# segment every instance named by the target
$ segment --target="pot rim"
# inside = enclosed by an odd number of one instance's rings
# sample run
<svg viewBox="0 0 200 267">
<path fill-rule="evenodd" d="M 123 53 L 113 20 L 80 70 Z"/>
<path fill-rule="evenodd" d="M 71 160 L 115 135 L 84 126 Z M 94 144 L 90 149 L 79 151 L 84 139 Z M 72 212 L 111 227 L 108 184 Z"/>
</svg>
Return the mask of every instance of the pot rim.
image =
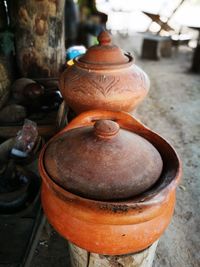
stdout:
<svg viewBox="0 0 200 267">
<path fill-rule="evenodd" d="M 43 186 L 47 188 L 49 194 L 53 195 L 59 206 L 63 206 L 63 211 L 68 213 L 69 216 L 92 223 L 98 224 L 117 225 L 125 225 L 142 223 L 153 219 L 156 217 L 162 216 L 163 213 L 168 206 L 171 198 L 175 193 L 175 187 L 172 191 L 167 190 L 157 195 L 151 199 L 151 201 L 142 203 L 132 202 L 127 203 L 123 202 L 111 202 L 99 201 L 83 198 L 70 192 L 65 190 L 54 182 L 52 179 L 45 175 L 45 171 L 44 169 L 40 171 L 44 183 Z M 45 196 L 42 192 L 42 204 Z"/>
<path fill-rule="evenodd" d="M 131 53 L 127 52 L 125 52 L 124 55 L 128 57 L 129 61 L 125 63 L 121 63 L 117 64 L 116 63 L 110 64 L 103 64 L 89 63 L 83 62 L 79 60 L 81 56 L 81 55 L 74 58 L 73 61 L 75 62 L 74 65 L 88 70 L 115 70 L 120 69 L 127 68 L 134 64 L 135 60 Z"/>
</svg>

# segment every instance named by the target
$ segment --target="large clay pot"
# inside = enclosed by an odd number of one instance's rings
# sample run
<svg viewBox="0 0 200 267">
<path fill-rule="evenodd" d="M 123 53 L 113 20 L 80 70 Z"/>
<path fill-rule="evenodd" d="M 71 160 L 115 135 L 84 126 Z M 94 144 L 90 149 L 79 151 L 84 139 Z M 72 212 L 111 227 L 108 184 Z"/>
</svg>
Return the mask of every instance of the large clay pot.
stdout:
<svg viewBox="0 0 200 267">
<path fill-rule="evenodd" d="M 98 36 L 99 45 L 92 46 L 87 52 L 86 54 L 76 58 L 73 66 L 67 68 L 62 74 L 60 80 L 60 90 L 66 102 L 76 113 L 80 113 L 84 111 L 95 109 L 118 111 L 125 111 L 130 112 L 141 102 L 148 92 L 150 83 L 147 76 L 139 67 L 134 64 L 134 58 L 129 54 L 124 53 L 121 49 L 111 43 L 111 39 L 108 33 L 104 31 Z"/>
<path fill-rule="evenodd" d="M 162 234 L 167 227 L 171 219 L 174 210 L 175 200 L 175 189 L 180 178 L 181 174 L 181 169 L 180 162 L 176 153 L 172 147 L 161 137 L 144 126 L 139 122 L 129 115 L 121 112 L 95 111 L 91 111 L 82 114 L 77 117 L 63 130 L 54 137 L 43 149 L 40 155 L 39 162 L 39 168 L 41 176 L 43 180 L 42 189 L 42 202 L 45 213 L 49 221 L 58 232 L 64 237 L 80 247 L 95 253 L 109 255 L 117 255 L 137 252 L 146 248 L 156 241 Z M 53 180 L 47 171 L 45 164 L 45 156 L 48 146 L 56 139 L 71 130 L 82 127 L 91 126 L 100 119 L 107 119 L 115 121 L 120 125 L 120 127 L 141 136 L 153 145 L 158 151 L 162 157 L 163 165 L 162 173 L 156 183 L 140 195 L 123 200 L 113 201 L 103 201 L 90 199 L 82 197 L 68 191 Z"/>
<path fill-rule="evenodd" d="M 58 184 L 68 191 L 87 198 L 103 200 L 113 200 L 126 199 L 142 193 L 154 184 L 160 176 L 163 166 L 161 156 L 154 146 L 144 138 L 137 134 L 121 128 L 119 124 L 111 120 L 99 120 L 92 126 L 87 126 L 69 130 L 51 140 L 46 149 L 44 161 L 45 168 L 49 176 Z"/>
</svg>

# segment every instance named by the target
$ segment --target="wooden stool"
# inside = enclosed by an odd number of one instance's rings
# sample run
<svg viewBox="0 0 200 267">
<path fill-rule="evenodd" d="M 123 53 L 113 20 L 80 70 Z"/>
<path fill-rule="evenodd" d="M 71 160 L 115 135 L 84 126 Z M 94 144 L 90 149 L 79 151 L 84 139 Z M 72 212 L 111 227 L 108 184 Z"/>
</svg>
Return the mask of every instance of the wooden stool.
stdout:
<svg viewBox="0 0 200 267">
<path fill-rule="evenodd" d="M 191 69 L 192 72 L 196 73 L 200 73 L 200 44 L 198 44 L 194 51 L 192 64 Z"/>
<path fill-rule="evenodd" d="M 159 60 L 161 56 L 164 57 L 170 57 L 171 55 L 172 49 L 172 42 L 170 37 L 164 37 L 152 35 L 149 35 L 144 37 L 142 48 L 142 58 L 144 59 Z"/>
<path fill-rule="evenodd" d="M 80 248 L 73 244 L 69 242 L 68 241 L 69 247 L 70 257 L 71 263 L 71 267 L 115 267 L 113 266 L 120 267 L 152 267 L 153 262 L 158 241 L 157 241 L 148 248 L 147 249 L 137 253 L 124 255 L 114 256 L 110 256 L 97 254 L 88 252 L 85 250 Z"/>
</svg>

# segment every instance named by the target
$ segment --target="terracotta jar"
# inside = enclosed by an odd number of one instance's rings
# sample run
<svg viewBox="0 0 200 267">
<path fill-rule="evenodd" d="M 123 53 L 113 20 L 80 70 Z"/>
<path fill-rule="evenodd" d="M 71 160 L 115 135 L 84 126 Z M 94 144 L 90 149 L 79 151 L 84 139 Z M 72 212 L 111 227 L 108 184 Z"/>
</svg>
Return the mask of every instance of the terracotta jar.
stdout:
<svg viewBox="0 0 200 267">
<path fill-rule="evenodd" d="M 76 194 L 87 198 L 103 200 L 117 200 L 132 197 L 143 192 L 156 182 L 160 175 L 162 170 L 162 160 L 159 153 L 152 144 L 142 137 L 130 131 L 120 128 L 119 124 L 111 120 L 99 120 L 92 126 L 88 126 L 70 130 L 57 137 L 47 146 L 45 154 L 44 163 L 47 172 L 54 181 L 67 190 Z"/>
<path fill-rule="evenodd" d="M 75 118 L 68 126 L 49 141 L 43 149 L 40 155 L 39 164 L 40 173 L 43 180 L 42 189 L 42 202 L 45 213 L 49 221 L 58 232 L 67 239 L 78 246 L 94 253 L 109 255 L 117 255 L 137 252 L 146 248 L 156 241 L 162 234 L 170 222 L 174 210 L 175 200 L 175 189 L 181 174 L 180 162 L 173 148 L 161 137 L 144 126 L 128 114 L 119 112 L 99 111 L 90 111 L 82 114 Z M 107 177 L 106 172 L 111 161 L 104 162 L 105 169 L 101 171 L 105 175 L 109 186 L 113 174 L 115 188 L 111 187 L 110 198 L 105 190 L 99 191 L 98 184 L 103 176 L 93 177 L 93 168 L 100 172 L 97 166 L 100 162 L 99 157 L 105 153 L 103 146 L 111 148 L 110 152 L 113 158 L 112 150 L 115 143 L 116 153 L 118 153 L 117 146 L 123 150 L 124 159 L 129 164 L 125 166 L 134 177 L 130 178 L 128 170 L 121 179 L 121 187 L 123 192 L 128 191 L 117 200 L 116 189 L 120 184 L 118 173 L 123 166 L 123 157 L 121 163 L 115 164 Z M 80 149 L 85 158 L 85 169 L 79 166 L 80 162 L 75 161 L 75 154 L 79 160 L 79 151 L 70 135 L 76 135 L 77 145 L 81 144 L 80 140 L 85 141 L 85 151 L 91 145 L 94 150 L 93 142 L 99 145 L 99 155 L 87 157 L 87 153 Z M 135 166 L 133 159 L 127 160 L 126 155 L 126 137 L 132 149 L 137 142 L 144 142 L 145 144 L 140 152 L 132 151 L 137 163 Z M 149 148 L 151 152 L 144 161 L 140 162 L 142 157 Z M 137 172 L 138 164 L 142 166 L 140 180 Z M 140 194 L 136 194 L 135 187 L 142 185 Z M 84 191 L 79 191 L 84 182 L 88 185 L 88 190 L 83 185 Z M 95 189 L 90 185 L 94 183 L 96 187 L 97 197 L 93 196 Z M 129 190 L 126 183 L 126 178 L 130 181 Z M 81 170 L 82 174 L 76 173 L 76 169 Z M 150 176 L 144 176 L 145 169 Z M 151 163 L 149 167 L 147 163 L 149 159 Z M 131 168 L 135 170 L 135 174 L 131 172 Z M 92 175 L 89 180 L 88 173 Z M 90 198 L 86 196 L 88 191 Z M 118 190 L 117 194 L 122 193 Z"/>
<path fill-rule="evenodd" d="M 77 57 L 74 61 L 74 65 L 67 68 L 62 74 L 60 78 L 60 90 L 66 102 L 76 113 L 80 113 L 84 111 L 96 109 L 118 111 L 124 111 L 131 112 L 141 102 L 148 92 L 150 83 L 147 76 L 139 67 L 134 64 L 134 58 L 129 54 L 124 52 L 118 47 L 112 44 L 111 39 L 108 32 L 104 31 L 98 36 L 99 44 L 91 47 L 84 55 Z"/>
</svg>

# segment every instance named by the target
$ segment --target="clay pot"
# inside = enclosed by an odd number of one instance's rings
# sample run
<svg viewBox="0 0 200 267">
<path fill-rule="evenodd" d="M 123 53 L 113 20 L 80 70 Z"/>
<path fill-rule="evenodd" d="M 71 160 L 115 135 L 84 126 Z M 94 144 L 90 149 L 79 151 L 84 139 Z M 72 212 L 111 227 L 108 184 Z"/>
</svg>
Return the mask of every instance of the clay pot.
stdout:
<svg viewBox="0 0 200 267">
<path fill-rule="evenodd" d="M 12 93 L 14 98 L 16 102 L 25 106 L 26 106 L 29 111 L 36 111 L 40 109 L 42 97 L 44 97 L 44 91 L 45 93 L 44 87 L 40 84 L 31 79 L 25 78 L 19 78 L 21 79 L 17 79 L 12 85 Z"/>
<path fill-rule="evenodd" d="M 44 162 L 45 168 L 49 176 L 57 183 L 68 191 L 87 198 L 103 200 L 117 200 L 132 197 L 143 192 L 155 183 L 160 176 L 162 169 L 162 160 L 159 153 L 152 144 L 142 137 L 130 131 L 120 128 L 119 124 L 111 120 L 99 120 L 92 126 L 87 126 L 76 129 L 68 130 L 52 140 L 46 148 Z"/>
<path fill-rule="evenodd" d="M 0 187 L 0 192 L 1 190 L 0 199 L 0 214 L 11 214 L 17 212 L 24 209 L 30 204 L 30 199 L 32 202 L 33 195 L 33 193 L 35 198 L 35 191 L 36 187 L 38 191 L 39 189 L 39 179 L 34 173 L 16 165 L 10 168 L 12 169 L 5 172 L 5 176 L 4 178 L 2 173 L 0 179 L 5 181 L 3 183 L 1 180 Z M 6 175 L 10 172 L 10 176 Z"/>
<path fill-rule="evenodd" d="M 56 182 L 49 176 L 44 163 L 45 152 L 51 141 L 43 149 L 40 155 L 39 162 L 39 170 L 43 181 L 42 186 L 42 204 L 46 215 L 49 221 L 52 225 L 60 234 L 71 242 L 82 248 L 95 253 L 109 255 L 118 255 L 137 252 L 146 248 L 159 239 L 162 234 L 167 227 L 171 219 L 174 210 L 175 200 L 175 189 L 180 179 L 181 173 L 181 165 L 178 156 L 172 147 L 161 137 L 144 126 L 134 118 L 127 114 L 118 112 L 98 111 L 91 111 L 82 114 L 77 117 L 62 131 L 53 138 L 57 138 L 71 130 L 77 128 L 94 125 L 95 121 L 102 119 L 107 119 L 115 121 L 119 124 L 121 128 L 131 131 L 147 140 L 156 148 L 162 157 L 163 165 L 163 170 L 157 182 L 144 192 L 138 196 L 130 198 L 126 200 L 112 201 L 100 201 L 84 198 L 70 192 L 65 189 Z"/>
<path fill-rule="evenodd" d="M 148 92 L 150 83 L 147 76 L 139 67 L 134 64 L 134 59 L 130 54 L 126 54 L 119 48 L 111 43 L 111 39 L 108 33 L 105 31 L 98 36 L 99 45 L 92 46 L 86 53 L 86 54 L 76 58 L 74 61 L 74 65 L 67 68 L 62 74 L 60 80 L 60 89 L 64 99 L 69 106 L 77 113 L 80 113 L 84 111 L 96 109 L 118 111 L 124 111 L 131 112 L 141 102 Z"/>
</svg>

